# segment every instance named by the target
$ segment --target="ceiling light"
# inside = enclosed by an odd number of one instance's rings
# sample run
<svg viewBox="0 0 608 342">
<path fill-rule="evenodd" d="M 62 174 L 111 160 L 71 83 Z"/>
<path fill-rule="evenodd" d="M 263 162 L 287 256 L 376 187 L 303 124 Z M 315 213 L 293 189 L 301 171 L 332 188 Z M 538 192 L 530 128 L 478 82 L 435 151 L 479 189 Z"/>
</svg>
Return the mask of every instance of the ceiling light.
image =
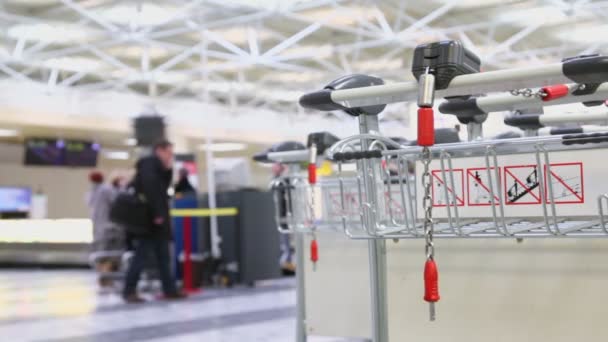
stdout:
<svg viewBox="0 0 608 342">
<path fill-rule="evenodd" d="M 507 23 L 525 26 L 529 26 L 533 24 L 553 25 L 565 22 L 570 18 L 559 8 L 551 6 L 543 6 L 534 8 L 518 7 L 517 9 L 508 11 L 501 10 L 496 17 L 496 20 L 502 23 Z"/>
<path fill-rule="evenodd" d="M 113 55 L 133 59 L 140 59 L 147 52 L 149 59 L 158 59 L 165 58 L 169 55 L 169 51 L 161 47 L 155 46 L 143 46 L 132 45 L 128 46 L 118 46 L 107 50 Z"/>
<path fill-rule="evenodd" d="M 556 32 L 556 35 L 558 39 L 580 44 L 584 45 L 600 43 L 604 43 L 608 41 L 608 25 L 577 25 L 564 30 Z"/>
<path fill-rule="evenodd" d="M 310 82 L 315 81 L 322 80 L 327 78 L 327 74 L 322 72 L 310 72 L 306 73 L 288 72 L 284 72 L 280 73 L 271 73 L 265 76 L 263 80 L 271 81 L 286 82 L 291 83 Z"/>
<path fill-rule="evenodd" d="M 308 56 L 316 58 L 327 58 L 332 56 L 334 52 L 334 47 L 329 44 L 325 44 L 321 45 L 302 45 L 289 48 L 281 52 L 279 55 L 280 56 L 287 59 L 287 58 L 292 57 L 296 58 L 300 56 Z"/>
<path fill-rule="evenodd" d="M 89 72 L 96 71 L 103 68 L 104 64 L 97 60 L 91 58 L 79 57 L 62 57 L 58 58 L 54 58 L 46 60 L 43 64 L 48 68 L 66 70 L 77 72 Z"/>
<path fill-rule="evenodd" d="M 129 152 L 127 151 L 122 151 L 117 150 L 113 151 L 105 151 L 103 155 L 106 159 L 121 160 L 129 160 L 130 156 Z"/>
<path fill-rule="evenodd" d="M 489 7 L 499 5 L 505 5 L 511 3 L 520 2 L 523 0 L 459 0 L 455 3 L 457 8 L 462 8 L 471 9 L 479 7 Z M 440 2 L 447 4 L 455 1 L 453 0 L 440 0 Z"/>
<path fill-rule="evenodd" d="M 44 6 L 53 5 L 57 3 L 57 0 L 5 0 L 7 4 L 16 5 L 37 6 Z"/>
<path fill-rule="evenodd" d="M 250 7 L 271 10 L 278 10 L 290 8 L 292 6 L 309 2 L 314 0 L 224 0 L 221 4 L 231 5 L 234 7 Z"/>
<path fill-rule="evenodd" d="M 158 72 L 151 74 L 151 78 L 155 80 L 156 82 L 166 84 L 178 84 L 189 80 L 193 77 L 184 73 L 173 71 L 167 71 L 163 72 Z"/>
<path fill-rule="evenodd" d="M 0 137 L 14 137 L 19 135 L 19 133 L 17 130 L 7 129 L 0 129 Z"/>
<path fill-rule="evenodd" d="M 49 43 L 69 43 L 82 42 L 95 36 L 94 33 L 78 25 L 58 24 L 39 23 L 37 24 L 22 24 L 13 26 L 8 29 L 8 36 L 13 39 L 17 40 L 21 39 Z"/>
<path fill-rule="evenodd" d="M 247 149 L 247 145 L 243 143 L 214 143 L 212 144 L 203 144 L 199 146 L 200 149 L 205 151 L 209 150 L 213 152 L 224 152 L 239 151 Z"/>
<path fill-rule="evenodd" d="M 133 138 L 129 138 L 124 140 L 124 144 L 128 146 L 136 146 L 137 144 L 137 139 Z"/>
<path fill-rule="evenodd" d="M 224 29 L 208 30 L 212 33 L 215 34 L 228 41 L 235 44 L 243 44 L 248 42 L 249 38 L 249 31 L 253 30 L 258 41 L 263 41 L 269 39 L 273 37 L 273 33 L 267 29 L 251 27 L 236 27 L 234 28 Z M 200 33 L 196 33 L 196 39 L 200 39 Z"/>
<path fill-rule="evenodd" d="M 164 23 L 175 13 L 176 9 L 173 7 L 161 6 L 150 3 L 141 3 L 128 5 L 125 4 L 116 6 L 100 11 L 100 15 L 111 22 L 124 25 L 149 26 L 159 25 Z"/>
<path fill-rule="evenodd" d="M 403 67 L 403 59 L 391 59 L 389 60 L 385 59 L 383 60 L 373 60 L 357 62 L 352 64 L 352 69 L 359 71 L 380 71 L 397 70 Z"/>
<path fill-rule="evenodd" d="M 304 92 L 301 90 L 283 90 L 271 89 L 265 88 L 267 89 L 259 89 L 255 92 L 259 97 L 268 100 L 288 102 L 297 102 L 300 97 Z"/>
<path fill-rule="evenodd" d="M 361 20 L 365 20 L 374 18 L 375 14 L 371 7 L 354 6 L 346 7 L 346 6 L 337 8 L 327 8 L 301 12 L 302 16 L 312 21 L 335 25 L 346 26 L 354 25 Z"/>
</svg>

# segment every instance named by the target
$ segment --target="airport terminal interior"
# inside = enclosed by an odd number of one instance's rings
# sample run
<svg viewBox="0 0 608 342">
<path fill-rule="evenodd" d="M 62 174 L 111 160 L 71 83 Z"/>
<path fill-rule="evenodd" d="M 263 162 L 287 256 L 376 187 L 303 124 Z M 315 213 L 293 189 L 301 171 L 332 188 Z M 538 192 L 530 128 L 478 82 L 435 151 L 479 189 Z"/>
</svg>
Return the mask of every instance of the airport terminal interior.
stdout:
<svg viewBox="0 0 608 342">
<path fill-rule="evenodd" d="M 0 0 L 0 341 L 199 342 L 419 342 L 608 341 L 608 264 L 601 259 L 608 255 L 608 185 L 606 181 L 608 144 L 608 0 Z"/>
</svg>

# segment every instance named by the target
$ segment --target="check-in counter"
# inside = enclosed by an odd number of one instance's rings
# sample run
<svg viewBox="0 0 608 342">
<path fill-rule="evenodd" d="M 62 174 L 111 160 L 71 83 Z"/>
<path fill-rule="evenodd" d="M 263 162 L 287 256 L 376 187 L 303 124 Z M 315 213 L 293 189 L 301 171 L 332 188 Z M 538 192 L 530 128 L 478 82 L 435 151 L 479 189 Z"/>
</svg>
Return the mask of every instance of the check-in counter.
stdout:
<svg viewBox="0 0 608 342">
<path fill-rule="evenodd" d="M 83 266 L 88 265 L 88 259 L 93 239 L 93 229 L 91 220 L 87 219 L 9 219 L 0 221 L 0 264 L 59 265 L 66 265 Z"/>
</svg>

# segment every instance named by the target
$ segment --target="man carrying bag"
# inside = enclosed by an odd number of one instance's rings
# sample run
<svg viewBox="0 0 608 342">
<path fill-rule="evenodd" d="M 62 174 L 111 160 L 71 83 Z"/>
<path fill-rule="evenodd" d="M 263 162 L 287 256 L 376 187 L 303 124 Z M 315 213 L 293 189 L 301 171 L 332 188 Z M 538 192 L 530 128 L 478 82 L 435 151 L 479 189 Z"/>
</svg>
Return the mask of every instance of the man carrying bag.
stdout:
<svg viewBox="0 0 608 342">
<path fill-rule="evenodd" d="M 185 298 L 185 295 L 177 291 L 170 269 L 170 261 L 169 244 L 172 236 L 171 229 L 170 212 L 168 191 L 172 180 L 173 146 L 169 141 L 163 140 L 154 145 L 152 155 L 138 160 L 136 167 L 136 175 L 133 182 L 133 189 L 135 193 L 125 195 L 114 204 L 119 206 L 121 200 L 126 207 L 132 208 L 132 215 L 127 230 L 133 235 L 135 251 L 127 272 L 123 294 L 124 300 L 128 303 L 140 303 L 145 301 L 137 295 L 136 289 L 141 273 L 145 266 L 147 257 L 153 255 L 156 261 L 165 298 L 170 300 Z"/>
</svg>

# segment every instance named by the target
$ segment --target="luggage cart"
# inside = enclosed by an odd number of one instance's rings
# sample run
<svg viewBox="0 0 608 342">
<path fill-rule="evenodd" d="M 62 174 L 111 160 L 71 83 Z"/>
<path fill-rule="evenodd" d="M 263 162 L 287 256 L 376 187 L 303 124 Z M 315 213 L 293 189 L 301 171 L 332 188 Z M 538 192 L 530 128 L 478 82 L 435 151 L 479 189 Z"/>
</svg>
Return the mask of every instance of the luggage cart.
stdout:
<svg viewBox="0 0 608 342">
<path fill-rule="evenodd" d="M 563 115 L 547 115 L 537 119 L 543 112 L 543 108 L 547 106 L 561 105 L 573 103 L 581 103 L 587 106 L 602 106 L 608 98 L 608 84 L 602 84 L 595 87 L 585 86 L 586 91 L 580 90 L 583 85 L 573 84 L 559 84 L 535 89 L 527 88 L 509 92 L 479 97 L 461 98 L 450 98 L 441 103 L 438 108 L 441 113 L 455 115 L 461 124 L 467 124 L 468 137 L 469 141 L 482 138 L 482 125 L 489 114 L 500 112 L 512 112 L 513 122 L 525 132 L 527 136 L 536 136 L 539 128 L 565 122 L 589 122 L 606 121 L 606 115 L 597 113 L 593 114 Z M 506 124 L 511 125 L 510 121 L 505 121 Z"/>
<path fill-rule="evenodd" d="M 442 42 L 418 47 L 414 54 L 413 72 L 420 81 L 391 84 L 359 84 L 351 89 L 342 89 L 329 85 L 323 90 L 301 96 L 300 103 L 304 107 L 321 110 L 344 110 L 354 112 L 391 103 L 418 99 L 419 113 L 418 147 L 401 148 L 397 143 L 380 135 L 377 128 L 377 116 L 359 115 L 361 134 L 344 139 L 330 149 L 329 156 L 338 162 L 342 203 L 346 203 L 346 194 L 355 191 L 361 200 L 359 225 L 350 226 L 342 215 L 343 228 L 352 239 L 366 239 L 370 241 L 370 272 L 371 282 L 373 342 L 388 342 L 388 329 L 386 317 L 386 262 L 382 247 L 385 239 L 403 239 L 422 238 L 426 239 L 425 298 L 431 305 L 431 320 L 434 320 L 434 303 L 438 301 L 437 272 L 433 257 L 434 249 L 433 238 L 505 238 L 608 237 L 605 214 L 608 197 L 608 189 L 584 187 L 582 183 L 584 162 L 592 166 L 588 174 L 597 174 L 592 161 L 608 151 L 608 134 L 599 133 L 470 142 L 432 146 L 433 97 L 472 99 L 470 95 L 512 91 L 519 94 L 521 89 L 571 83 L 602 86 L 608 79 L 608 56 L 584 56 L 545 66 L 478 73 L 480 63 L 457 42 Z M 573 152 L 581 159 L 579 193 L 585 190 L 590 201 L 583 201 L 574 209 L 564 206 L 556 192 L 557 182 L 577 194 L 565 179 L 554 172 L 566 163 L 560 162 L 572 156 Z M 477 170 L 473 180 L 485 186 L 490 201 L 471 207 L 456 192 L 458 180 L 464 186 L 464 166 L 476 162 Z M 383 165 L 396 160 L 398 165 L 416 162 L 416 179 L 425 186 L 415 189 L 416 196 L 392 196 L 391 187 L 397 185 L 404 192 L 411 187 L 401 184 L 406 177 L 401 166 L 398 169 L 396 185 Z M 343 163 L 355 161 L 357 168 L 356 186 L 350 190 L 341 175 Z M 506 189 L 505 171 L 513 174 L 527 193 L 522 196 L 513 189 Z M 518 196 L 538 197 L 538 201 L 526 210 L 515 203 Z M 410 208 L 397 215 L 386 208 L 393 201 L 400 201 L 403 208 Z M 506 167 L 530 157 L 520 171 L 509 171 Z M 542 95 L 538 98 L 523 97 L 523 102 L 538 101 L 542 104 Z M 536 177 L 529 177 L 532 170 Z M 578 205 L 573 201 L 567 205 Z"/>
<path fill-rule="evenodd" d="M 292 235 L 294 239 L 297 266 L 296 275 L 297 310 L 296 321 L 296 342 L 303 342 L 307 341 L 306 308 L 304 262 L 305 264 L 304 240 L 305 234 L 315 236 L 316 232 L 328 230 L 336 231 L 340 229 L 341 221 L 332 221 L 339 213 L 339 204 L 336 200 L 340 195 L 337 179 L 326 178 L 316 179 L 316 168 L 317 160 L 325 159 L 324 155 L 330 146 L 339 140 L 328 133 L 311 133 L 308 138 L 308 146 L 304 148 L 298 144 L 289 142 L 278 144 L 268 151 L 256 155 L 255 161 L 266 163 L 274 162 L 286 165 L 287 169 L 284 174 L 271 181 L 270 185 L 275 205 L 275 219 L 279 233 Z M 310 247 L 311 261 L 314 265 L 318 260 L 318 248 L 314 237 Z M 323 205 L 330 203 L 334 205 Z"/>
</svg>

